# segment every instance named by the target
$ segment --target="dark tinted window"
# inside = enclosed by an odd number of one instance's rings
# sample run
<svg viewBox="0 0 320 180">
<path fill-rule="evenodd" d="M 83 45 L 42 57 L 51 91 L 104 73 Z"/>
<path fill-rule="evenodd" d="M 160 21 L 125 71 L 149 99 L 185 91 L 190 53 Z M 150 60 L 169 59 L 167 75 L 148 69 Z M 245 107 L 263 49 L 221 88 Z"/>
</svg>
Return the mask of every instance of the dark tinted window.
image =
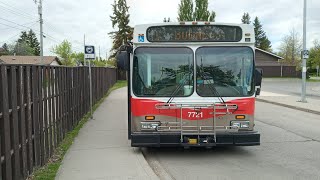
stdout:
<svg viewBox="0 0 320 180">
<path fill-rule="evenodd" d="M 240 97 L 251 96 L 254 90 L 253 79 L 253 66 L 254 68 L 253 58 L 254 54 L 252 49 L 247 47 L 201 47 L 196 52 L 197 78 L 197 93 L 201 96 L 212 96 L 216 97 L 220 95 L 220 96 L 225 97 Z"/>
<path fill-rule="evenodd" d="M 147 96 L 166 97 L 170 97 L 175 90 L 179 89 L 175 94 L 175 96 L 190 96 L 193 92 L 193 71 L 194 67 L 193 52 L 190 48 L 148 48 L 142 47 L 135 50 L 133 64 L 133 91 L 135 95 L 140 96 Z M 182 86 L 179 88 L 177 87 Z"/>
</svg>

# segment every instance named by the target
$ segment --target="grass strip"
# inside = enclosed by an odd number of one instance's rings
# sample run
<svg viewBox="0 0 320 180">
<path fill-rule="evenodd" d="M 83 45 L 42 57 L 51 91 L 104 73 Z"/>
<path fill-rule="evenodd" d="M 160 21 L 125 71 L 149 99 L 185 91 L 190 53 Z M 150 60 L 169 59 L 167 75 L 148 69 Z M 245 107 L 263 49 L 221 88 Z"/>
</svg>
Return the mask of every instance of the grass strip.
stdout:
<svg viewBox="0 0 320 180">
<path fill-rule="evenodd" d="M 90 112 L 88 112 L 81 120 L 74 130 L 73 130 L 67 134 L 64 140 L 63 140 L 55 151 L 54 154 L 49 160 L 46 165 L 34 171 L 34 173 L 28 178 L 26 179 L 31 180 L 54 180 L 61 164 L 64 156 L 73 143 L 74 140 L 77 136 L 80 130 L 88 120 L 90 117 Z M 125 81 L 119 81 L 111 88 L 110 88 L 107 94 L 93 106 L 93 112 L 95 111 L 108 96 L 111 92 L 117 89 L 127 86 L 127 82 Z"/>
</svg>

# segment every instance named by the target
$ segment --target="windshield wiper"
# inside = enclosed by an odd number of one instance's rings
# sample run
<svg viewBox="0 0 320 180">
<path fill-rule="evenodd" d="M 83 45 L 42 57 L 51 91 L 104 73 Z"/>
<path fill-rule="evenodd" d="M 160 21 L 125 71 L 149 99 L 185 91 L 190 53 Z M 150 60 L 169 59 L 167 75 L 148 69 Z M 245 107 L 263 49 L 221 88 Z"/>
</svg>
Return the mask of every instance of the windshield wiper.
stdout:
<svg viewBox="0 0 320 180">
<path fill-rule="evenodd" d="M 173 92 L 170 96 L 170 97 L 167 102 L 167 104 L 171 103 L 173 101 L 174 97 L 179 90 L 180 90 L 182 86 L 184 86 L 186 81 L 187 81 L 188 78 L 189 80 L 189 84 L 191 80 L 190 76 L 191 77 L 192 77 L 194 73 L 194 71 L 189 67 L 191 67 L 190 58 L 188 58 L 188 63 L 189 73 L 188 74 L 190 75 L 184 75 L 183 80 L 183 82 L 179 84 L 179 85 Z M 190 72 L 191 70 L 192 72 L 191 74 Z"/>
<path fill-rule="evenodd" d="M 171 103 L 174 98 L 174 97 L 179 90 L 180 90 L 182 86 L 184 86 L 187 79 L 186 76 L 184 76 L 182 84 L 181 82 L 178 87 L 174 90 L 170 96 L 170 97 L 167 102 L 167 104 Z"/>
</svg>

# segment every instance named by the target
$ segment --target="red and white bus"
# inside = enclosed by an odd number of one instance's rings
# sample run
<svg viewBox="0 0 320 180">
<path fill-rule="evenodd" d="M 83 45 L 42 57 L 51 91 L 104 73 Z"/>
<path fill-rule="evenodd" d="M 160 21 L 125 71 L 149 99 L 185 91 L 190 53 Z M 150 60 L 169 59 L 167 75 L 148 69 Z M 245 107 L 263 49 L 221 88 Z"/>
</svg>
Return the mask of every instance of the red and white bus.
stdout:
<svg viewBox="0 0 320 180">
<path fill-rule="evenodd" d="M 128 70 L 128 134 L 132 147 L 193 146 L 217 146 L 232 145 L 239 146 L 260 145 L 260 135 L 254 128 L 255 96 L 260 94 L 261 82 L 261 73 L 255 69 L 255 36 L 253 26 L 242 24 L 226 24 L 207 22 L 180 22 L 176 23 L 167 23 L 138 25 L 134 27 L 133 41 L 122 47 L 117 55 L 118 68 Z"/>
</svg>

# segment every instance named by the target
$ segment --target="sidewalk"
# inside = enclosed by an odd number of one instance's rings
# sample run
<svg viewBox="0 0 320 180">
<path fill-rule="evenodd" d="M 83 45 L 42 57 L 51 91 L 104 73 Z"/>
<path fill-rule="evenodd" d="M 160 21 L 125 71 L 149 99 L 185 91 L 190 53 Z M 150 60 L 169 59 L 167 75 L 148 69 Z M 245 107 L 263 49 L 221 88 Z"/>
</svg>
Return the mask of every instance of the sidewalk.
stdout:
<svg viewBox="0 0 320 180">
<path fill-rule="evenodd" d="M 99 179 L 103 180 L 110 179 L 158 179 L 144 158 L 140 150 L 139 149 L 130 147 L 130 143 L 127 139 L 127 114 L 126 87 L 113 91 L 109 96 L 94 113 L 94 119 L 88 121 L 86 125 L 81 130 L 78 136 L 66 155 L 60 168 L 56 178 L 58 180 L 94 180 Z"/>
<path fill-rule="evenodd" d="M 262 91 L 261 94 L 261 96 L 258 96 L 257 101 L 264 102 L 266 102 L 283 106 L 299 110 L 309 112 L 320 115 L 320 100 L 316 99 L 308 98 L 307 96 L 307 103 L 298 102 L 301 98 L 297 96 L 293 96 L 289 95 L 281 94 L 274 93 Z"/>
</svg>

